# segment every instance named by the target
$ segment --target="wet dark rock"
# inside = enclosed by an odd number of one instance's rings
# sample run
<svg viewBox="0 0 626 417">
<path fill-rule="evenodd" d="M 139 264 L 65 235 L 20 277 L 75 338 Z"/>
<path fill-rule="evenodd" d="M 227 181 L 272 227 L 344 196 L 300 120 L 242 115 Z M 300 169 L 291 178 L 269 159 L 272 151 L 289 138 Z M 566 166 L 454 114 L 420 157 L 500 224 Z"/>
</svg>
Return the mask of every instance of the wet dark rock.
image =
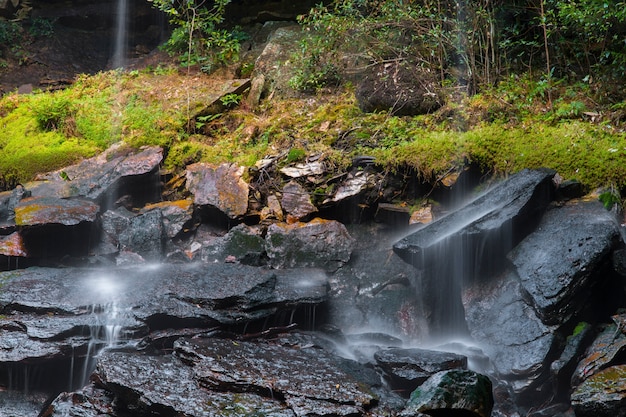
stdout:
<svg viewBox="0 0 626 417">
<path fill-rule="evenodd" d="M 317 349 L 299 348 L 274 344 L 270 342 L 238 342 L 234 344 L 232 340 L 216 339 L 193 340 L 186 339 L 175 342 L 176 355 L 184 362 L 192 366 L 201 386 L 213 390 L 237 392 L 254 392 L 266 396 L 280 399 L 299 416 L 316 416 L 323 415 L 344 416 L 359 415 L 376 403 L 377 399 L 372 393 L 350 375 L 338 369 L 335 357 Z M 298 373 L 293 372 L 292 364 L 298 364 Z"/>
<path fill-rule="evenodd" d="M 522 289 L 541 319 L 548 324 L 554 324 L 566 321 L 569 317 L 582 309 L 594 288 L 602 285 L 604 279 L 608 279 L 611 274 L 599 272 L 610 263 L 610 253 L 620 240 L 620 235 L 617 223 L 612 214 L 605 209 L 600 202 L 584 202 L 578 201 L 549 210 L 543 217 L 535 232 L 522 241 L 508 256 L 521 280 Z"/>
<path fill-rule="evenodd" d="M 90 384 L 83 388 L 75 392 L 62 392 L 53 400 L 51 404 L 42 411 L 39 417 L 65 417 L 69 416 L 84 417 L 99 417 L 105 415 L 116 415 L 116 408 L 114 402 L 114 395 L 109 391 Z"/>
<path fill-rule="evenodd" d="M 67 199 L 51 197 L 31 197 L 20 200 L 16 205 L 14 209 L 15 213 L 15 223 L 19 226 L 32 226 L 41 225 L 58 224 L 69 226 L 77 225 L 82 222 L 93 222 L 96 220 L 100 207 L 90 200 L 75 198 L 71 199 Z"/>
<path fill-rule="evenodd" d="M 566 338 L 565 345 L 558 359 L 554 360 L 550 366 L 550 371 L 554 381 L 556 381 L 555 393 L 557 397 L 567 398 L 571 391 L 571 385 L 570 380 L 577 366 L 579 360 L 584 356 L 585 350 L 591 343 L 595 335 L 593 326 L 585 322 L 581 322 L 574 328 L 573 333 Z"/>
<path fill-rule="evenodd" d="M 234 258 L 238 262 L 248 265 L 259 266 L 265 264 L 265 242 L 262 236 L 262 230 L 257 227 L 252 227 L 241 224 L 230 229 L 226 235 L 220 238 L 215 239 L 209 244 L 205 244 L 202 249 L 202 259 L 207 262 L 224 262 L 225 260 Z"/>
<path fill-rule="evenodd" d="M 451 370 L 438 372 L 432 376 L 411 394 L 411 397 L 401 415 L 406 416 L 412 416 L 417 411 L 432 415 L 446 415 L 446 413 L 480 417 L 490 417 L 493 406 L 492 384 L 487 376 L 467 370 Z"/>
<path fill-rule="evenodd" d="M 576 417 L 622 417 L 626 416 L 626 365 L 617 365 L 605 369 L 590 377 L 573 391 L 571 399 Z"/>
<path fill-rule="evenodd" d="M 105 212 L 102 216 L 102 228 L 106 236 L 106 242 L 108 242 L 121 252 L 130 252 L 135 253 L 144 259 L 153 261 L 157 261 L 161 259 L 163 254 L 166 234 L 165 228 L 162 219 L 162 210 L 149 210 L 139 214 L 133 213 L 122 207 Z"/>
<path fill-rule="evenodd" d="M 249 186 L 242 178 L 244 171 L 244 167 L 239 166 L 232 164 L 223 164 L 216 166 L 200 163 L 187 166 L 186 179 L 187 177 L 187 188 L 194 196 L 194 203 L 198 206 L 208 206 L 216 209 L 220 211 L 230 218 L 235 219 L 246 214 L 248 207 L 248 198 Z"/>
<path fill-rule="evenodd" d="M 398 116 L 407 115 L 411 116 L 428 113 L 437 109 L 443 104 L 435 74 L 417 65 L 412 65 L 407 62 L 403 61 L 398 63 L 392 62 L 368 66 L 366 72 L 362 75 L 357 87 L 356 96 L 359 107 L 363 112 L 389 111 Z"/>
<path fill-rule="evenodd" d="M 283 187 L 281 204 L 282 203 L 283 210 L 297 220 L 303 220 L 312 214 L 318 211 L 316 207 L 311 202 L 311 198 L 308 192 L 300 185 L 296 181 L 291 181 Z"/>
<path fill-rule="evenodd" d="M 46 393 L 34 393 L 26 394 L 13 391 L 8 391 L 0 390 L 0 409 L 3 417 L 16 417 L 37 416 L 41 409 L 41 405 L 46 401 Z"/>
<path fill-rule="evenodd" d="M 23 186 L 18 184 L 12 191 L 8 191 L 0 192 L 0 230 L 13 230 L 15 225 L 15 212 L 14 210 L 18 203 L 24 198 L 30 197 L 30 192 L 26 190 Z"/>
<path fill-rule="evenodd" d="M 424 319 L 423 307 L 417 290 L 412 284 L 415 279 L 415 269 L 410 265 L 402 261 L 392 250 L 392 244 L 397 238 L 397 231 L 379 223 L 373 223 L 366 226 L 348 225 L 348 231 L 356 241 L 350 261 L 329 277 L 330 287 L 328 305 L 329 321 L 341 328 L 347 334 L 359 334 L 365 331 L 386 333 L 403 339 L 417 342 L 426 340 L 428 333 L 427 324 Z"/>
<path fill-rule="evenodd" d="M 193 202 L 190 200 L 180 200 L 176 201 L 167 201 L 146 205 L 140 212 L 145 213 L 151 211 L 160 211 L 163 226 L 165 234 L 169 239 L 173 239 L 188 231 L 192 225 L 193 219 Z"/>
<path fill-rule="evenodd" d="M 430 313 L 429 322 L 433 334 L 439 336 L 467 333 L 461 296 L 462 288 L 472 282 L 494 276 L 506 266 L 506 255 L 520 240 L 531 232 L 553 196 L 554 186 L 552 182 L 554 171 L 544 170 L 523 170 L 485 192 L 465 206 L 423 227 L 397 242 L 392 248 L 404 260 L 422 271 L 420 290 L 424 295 L 425 304 Z"/>
<path fill-rule="evenodd" d="M 181 362 L 178 358 L 170 355 L 164 356 L 152 356 L 119 352 L 108 352 L 100 358 L 94 376 L 97 385 L 105 388 L 121 400 L 121 406 L 135 415 L 176 415 L 212 417 L 218 415 L 243 415 L 254 412 L 279 416 L 294 416 L 281 402 L 250 393 L 214 392 L 199 387 L 195 370 Z"/>
<path fill-rule="evenodd" d="M 266 238 L 266 250 L 270 265 L 275 268 L 312 267 L 325 269 L 330 271 L 335 270 L 349 261 L 353 249 L 354 241 L 343 224 L 336 221 L 321 219 L 317 218 L 307 223 L 283 224 L 273 224 L 268 227 Z"/>
<path fill-rule="evenodd" d="M 31 311 L 40 315 L 43 321 L 50 320 L 50 326 L 55 321 L 48 314 L 78 315 L 89 314 L 93 306 L 106 306 L 115 301 L 117 309 L 122 312 L 132 308 L 132 316 L 150 326 L 152 330 L 170 327 L 211 327 L 218 324 L 233 325 L 266 317 L 275 313 L 279 309 L 290 309 L 302 303 L 312 305 L 323 301 L 326 296 L 325 276 L 321 275 L 312 276 L 309 272 L 288 271 L 278 276 L 274 271 L 260 269 L 238 264 L 189 264 L 185 265 L 149 265 L 133 268 L 81 269 L 32 268 L 0 274 L 0 279 L 7 285 L 0 294 L 0 309 L 8 315 L 12 311 Z"/>
<path fill-rule="evenodd" d="M 586 379 L 602 370 L 603 369 L 620 363 L 620 359 L 626 351 L 626 336 L 620 328 L 615 324 L 611 324 L 606 326 L 598 335 L 593 342 L 587 349 L 586 354 L 578 364 L 572 376 L 572 386 L 577 386 Z"/>
<path fill-rule="evenodd" d="M 552 183 L 554 171 L 546 170 L 523 170 L 493 187 L 464 207 L 424 227 L 394 244 L 394 250 L 402 259 L 420 269 L 428 268 L 432 262 L 449 262 L 449 259 L 462 257 L 463 270 L 469 274 L 477 269 L 476 259 L 489 259 L 496 261 L 505 255 L 524 237 L 533 229 L 528 225 L 538 219 L 551 200 L 554 187 Z M 478 250 L 482 250 L 480 258 L 475 255 Z M 474 278 L 470 276 L 465 279 Z"/>
<path fill-rule="evenodd" d="M 468 329 L 473 339 L 479 341 L 485 352 L 491 359 L 496 372 L 511 385 L 512 391 L 519 396 L 525 394 L 537 396 L 535 389 L 547 378 L 549 371 L 546 359 L 559 340 L 555 333 L 558 327 L 545 325 L 536 315 L 533 309 L 524 301 L 518 278 L 513 274 L 508 274 L 500 279 L 487 283 L 476 284 L 464 291 L 464 302 Z"/>
<path fill-rule="evenodd" d="M 441 371 L 455 369 L 467 369 L 467 358 L 463 356 L 452 353 L 436 351 L 415 348 L 409 349 L 398 348 L 384 350 L 377 352 L 374 357 L 378 365 L 385 373 L 393 390 L 404 392 L 407 396 L 434 374 Z"/>
<path fill-rule="evenodd" d="M 160 184 L 158 176 L 158 169 L 163 157 L 163 150 L 158 147 L 148 147 L 135 154 L 123 149 L 118 145 L 114 145 L 105 152 L 95 157 L 87 159 L 75 165 L 40 176 L 39 180 L 25 184 L 25 188 L 35 197 L 54 197 L 58 198 L 83 197 L 93 200 L 106 209 L 112 208 L 113 203 L 121 196 L 128 194 L 134 197 L 133 207 L 142 207 L 146 201 L 160 201 Z"/>
</svg>

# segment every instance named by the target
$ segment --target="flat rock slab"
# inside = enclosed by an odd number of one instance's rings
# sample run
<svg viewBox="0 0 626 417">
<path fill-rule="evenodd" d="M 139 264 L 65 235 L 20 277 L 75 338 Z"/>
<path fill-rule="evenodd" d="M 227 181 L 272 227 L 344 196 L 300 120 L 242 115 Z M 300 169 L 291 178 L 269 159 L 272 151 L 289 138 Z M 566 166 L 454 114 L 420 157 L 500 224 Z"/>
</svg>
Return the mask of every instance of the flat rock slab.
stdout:
<svg viewBox="0 0 626 417">
<path fill-rule="evenodd" d="M 268 415 L 279 417 L 293 417 L 294 413 L 278 400 L 250 393 L 238 392 L 214 392 L 200 387 L 194 369 L 188 366 L 172 355 L 162 356 L 151 356 L 119 352 L 106 352 L 99 360 L 94 376 L 96 383 L 120 398 L 124 399 L 125 407 L 143 415 L 177 415 L 193 417 Z"/>
<path fill-rule="evenodd" d="M 547 170 L 523 170 L 495 186 L 462 208 L 430 224 L 402 239 L 394 245 L 394 250 L 402 259 L 420 269 L 424 269 L 437 261 L 446 262 L 464 252 L 467 263 L 464 268 L 468 273 L 473 270 L 477 251 L 481 251 L 481 259 L 487 258 L 494 259 L 506 255 L 515 244 L 529 232 L 527 223 L 542 213 L 551 200 L 554 188 L 552 181 L 555 172 Z"/>
<path fill-rule="evenodd" d="M 322 271 L 308 270 L 275 271 L 236 264 L 190 264 L 185 265 L 150 265 L 132 268 L 90 269 L 75 268 L 60 269 L 35 267 L 17 271 L 0 273 L 0 281 L 3 285 L 0 297 L 0 361 L 16 362 L 29 358 L 48 358 L 57 356 L 74 346 L 84 346 L 94 334 L 103 333 L 107 327 L 116 326 L 121 336 L 127 339 L 141 338 L 150 331 L 172 328 L 225 326 L 242 325 L 249 321 L 262 319 L 281 311 L 293 311 L 301 306 L 312 306 L 326 300 L 327 287 L 326 276 Z"/>
<path fill-rule="evenodd" d="M 147 147 L 138 152 L 131 152 L 121 149 L 120 145 L 114 145 L 105 152 L 95 157 L 87 159 L 75 165 L 40 176 L 39 180 L 25 184 L 25 188 L 35 197 L 55 197 L 59 198 L 78 197 L 85 197 L 102 203 L 106 195 L 112 196 L 118 191 L 114 188 L 119 186 L 121 181 L 131 178 L 156 172 L 163 158 L 163 150 L 158 147 Z"/>
<path fill-rule="evenodd" d="M 515 267 L 524 292 L 543 321 L 549 324 L 556 324 L 565 320 L 583 307 L 593 287 L 602 284 L 601 277 L 607 274 L 597 274 L 603 263 L 609 262 L 608 255 L 620 240 L 619 227 L 615 218 L 599 201 L 577 201 L 547 211 L 536 230 L 520 243 L 508 256 Z"/>
<path fill-rule="evenodd" d="M 360 415 L 377 402 L 377 397 L 351 375 L 342 370 L 337 359 L 322 350 L 281 345 L 268 342 L 236 342 L 226 339 L 180 339 L 174 345 L 176 353 L 184 362 L 192 366 L 201 386 L 212 390 L 236 392 L 255 392 L 276 398 L 282 398 L 289 408 L 298 416 L 345 416 Z"/>
<path fill-rule="evenodd" d="M 390 380 L 392 387 L 396 390 L 402 390 L 411 392 L 435 373 L 445 370 L 456 369 L 467 369 L 467 357 L 452 353 L 414 348 L 409 349 L 399 348 L 393 348 L 380 351 L 375 353 L 374 357 L 379 367 L 386 373 Z"/>
<path fill-rule="evenodd" d="M 51 197 L 31 197 L 21 200 L 15 207 L 15 222 L 17 226 L 31 226 L 51 224 L 60 224 L 66 226 L 70 226 L 77 225 L 83 222 L 95 222 L 100 209 L 99 205 L 90 200 L 79 198 L 74 198 L 70 199 Z"/>
</svg>

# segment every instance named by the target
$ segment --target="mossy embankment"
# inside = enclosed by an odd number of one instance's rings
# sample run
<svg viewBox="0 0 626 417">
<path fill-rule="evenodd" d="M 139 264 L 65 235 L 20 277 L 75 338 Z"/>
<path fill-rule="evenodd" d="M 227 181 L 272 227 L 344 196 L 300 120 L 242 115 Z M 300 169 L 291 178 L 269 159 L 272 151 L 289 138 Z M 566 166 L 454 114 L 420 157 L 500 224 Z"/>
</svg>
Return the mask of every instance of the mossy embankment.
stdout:
<svg viewBox="0 0 626 417">
<path fill-rule="evenodd" d="M 431 114 L 413 117 L 399 117 L 386 113 L 363 113 L 359 109 L 350 86 L 292 99 L 268 99 L 255 108 L 247 108 L 241 97 L 229 97 L 229 106 L 218 113 L 200 117 L 204 97 L 219 84 L 219 79 L 203 74 L 182 74 L 174 68 L 159 68 L 127 72 L 114 71 L 79 77 L 73 85 L 63 90 L 22 95 L 10 93 L 0 99 L 0 183 L 4 188 L 32 179 L 37 173 L 52 170 L 93 155 L 120 141 L 131 147 L 155 144 L 166 148 L 165 169 L 175 172 L 190 163 L 201 161 L 217 163 L 228 161 L 250 166 L 267 155 L 283 155 L 282 163 L 293 162 L 313 155 L 325 161 L 333 173 L 350 166 L 353 156 L 371 155 L 382 170 L 395 171 L 411 170 L 430 180 L 469 163 L 479 164 L 485 172 L 503 175 L 526 168 L 547 167 L 555 169 L 565 179 L 577 179 L 589 189 L 606 186 L 622 191 L 626 185 L 626 134 L 620 123 L 626 104 L 603 107 L 589 99 L 588 84 L 555 88 L 550 103 L 539 94 L 533 94 L 534 84 L 528 79 L 511 79 L 495 88 L 470 97 L 459 95 L 452 87 L 446 106 Z"/>
</svg>

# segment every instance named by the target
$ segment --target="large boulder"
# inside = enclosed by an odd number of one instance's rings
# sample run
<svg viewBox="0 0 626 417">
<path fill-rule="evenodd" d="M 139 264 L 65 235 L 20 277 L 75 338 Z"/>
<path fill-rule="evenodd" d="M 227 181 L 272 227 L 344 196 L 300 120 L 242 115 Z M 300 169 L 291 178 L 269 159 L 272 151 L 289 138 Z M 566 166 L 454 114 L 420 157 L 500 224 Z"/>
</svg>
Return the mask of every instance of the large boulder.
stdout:
<svg viewBox="0 0 626 417">
<path fill-rule="evenodd" d="M 307 223 L 282 224 L 273 224 L 268 227 L 266 238 L 266 250 L 270 265 L 275 268 L 311 267 L 335 270 L 349 261 L 353 249 L 354 241 L 343 224 L 335 221 L 316 218 Z"/>
<path fill-rule="evenodd" d="M 78 197 L 84 197 L 95 201 L 105 209 L 111 208 L 116 200 L 124 195 L 132 195 L 135 200 L 132 205 L 140 207 L 147 201 L 159 201 L 160 192 L 160 181 L 158 175 L 158 170 L 163 158 L 163 150 L 158 147 L 147 147 L 137 152 L 133 152 L 118 145 L 113 146 L 98 156 L 84 160 L 77 164 L 38 177 L 38 181 L 30 182 L 24 185 L 25 189 L 31 192 L 33 197 L 55 197 L 59 198 Z"/>
<path fill-rule="evenodd" d="M 467 276 L 467 280 L 471 280 L 473 271 L 485 267 L 477 264 L 477 260 L 488 259 L 495 261 L 503 257 L 524 237 L 533 230 L 532 224 L 539 218 L 552 199 L 554 188 L 552 181 L 555 172 L 548 170 L 523 170 L 494 186 L 463 207 L 436 221 L 398 241 L 394 246 L 394 250 L 402 259 L 420 269 L 427 269 L 437 263 L 449 263 L 452 258 Z"/>
<path fill-rule="evenodd" d="M 506 266 L 506 254 L 524 237 L 531 232 L 552 198 L 554 191 L 553 177 L 555 173 L 549 170 L 523 170 L 494 186 L 461 208 L 431 223 L 398 241 L 393 248 L 400 257 L 422 271 L 419 289 L 423 294 L 430 312 L 430 323 L 432 332 L 442 336 L 467 333 L 461 296 L 462 288 L 473 282 L 483 280 L 501 271 Z"/>
<path fill-rule="evenodd" d="M 612 276 L 607 272 L 611 265 L 610 253 L 621 240 L 619 226 L 613 214 L 605 209 L 599 201 L 575 201 L 550 210 L 545 214 L 536 230 L 519 244 L 508 256 L 519 278 L 524 294 L 541 319 L 548 324 L 562 323 L 574 314 L 581 311 L 595 288 L 601 287 Z"/>
<path fill-rule="evenodd" d="M 401 62 L 391 62 L 368 66 L 366 71 L 361 77 L 356 89 L 356 96 L 360 109 L 365 112 L 389 111 L 397 116 L 412 116 L 429 113 L 441 107 L 444 101 L 441 94 L 438 80 L 435 73 L 418 65 L 403 61 Z"/>
<path fill-rule="evenodd" d="M 549 355 L 560 340 L 556 333 L 557 327 L 545 325 L 536 315 L 533 309 L 524 300 L 518 278 L 513 274 L 508 274 L 500 279 L 485 283 L 476 284 L 465 290 L 463 299 L 466 312 L 466 321 L 471 337 L 479 342 L 490 359 L 498 375 L 508 383 L 516 396 L 536 394 L 535 389 L 547 379 L 549 372 Z"/>
</svg>

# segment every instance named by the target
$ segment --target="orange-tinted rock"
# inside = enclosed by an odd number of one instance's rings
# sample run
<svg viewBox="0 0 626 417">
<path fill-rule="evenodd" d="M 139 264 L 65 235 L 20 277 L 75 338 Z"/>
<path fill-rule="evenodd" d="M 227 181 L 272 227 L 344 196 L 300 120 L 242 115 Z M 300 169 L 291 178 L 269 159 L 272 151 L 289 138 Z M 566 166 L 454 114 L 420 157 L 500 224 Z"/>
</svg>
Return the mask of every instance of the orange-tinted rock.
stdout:
<svg viewBox="0 0 626 417">
<path fill-rule="evenodd" d="M 418 209 L 413 212 L 409 220 L 409 224 L 414 224 L 419 223 L 426 224 L 432 222 L 433 218 L 432 209 L 430 205 L 423 207 Z"/>
<path fill-rule="evenodd" d="M 0 255 L 12 257 L 26 257 L 27 253 L 21 236 L 17 231 L 7 236 L 0 237 Z"/>
<path fill-rule="evenodd" d="M 142 213 L 153 210 L 159 210 L 162 215 L 162 222 L 166 233 L 169 238 L 174 238 L 182 232 L 184 232 L 191 222 L 193 215 L 193 202 L 189 199 L 173 201 L 165 201 L 147 205 L 142 209 Z"/>
<path fill-rule="evenodd" d="M 76 225 L 83 222 L 92 222 L 96 219 L 100 206 L 89 200 L 83 199 L 66 199 L 51 197 L 31 197 L 22 200 L 15 206 L 15 223 L 19 226 L 29 226 L 49 224 L 59 224 L 67 226 Z"/>
<path fill-rule="evenodd" d="M 222 164 L 217 167 L 209 164 L 199 163 L 188 166 L 186 174 L 187 182 L 187 188 L 194 196 L 194 203 L 199 206 L 210 206 L 219 210 L 232 219 L 240 217 L 246 214 L 248 206 L 248 200 L 249 186 L 242 178 L 245 168 L 232 164 Z"/>
</svg>

